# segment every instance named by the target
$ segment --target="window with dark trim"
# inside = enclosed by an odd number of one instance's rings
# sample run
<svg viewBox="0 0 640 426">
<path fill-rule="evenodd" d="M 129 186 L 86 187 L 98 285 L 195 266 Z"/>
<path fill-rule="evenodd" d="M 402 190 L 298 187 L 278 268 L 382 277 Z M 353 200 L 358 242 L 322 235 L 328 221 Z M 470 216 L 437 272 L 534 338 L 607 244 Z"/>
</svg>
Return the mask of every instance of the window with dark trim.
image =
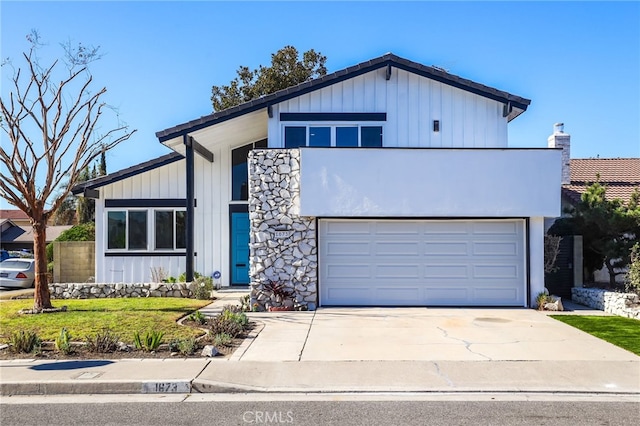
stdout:
<svg viewBox="0 0 640 426">
<path fill-rule="evenodd" d="M 186 210 L 164 209 L 143 210 L 137 209 L 135 210 L 107 210 L 107 221 L 106 238 L 108 251 L 145 251 L 150 249 L 167 251 L 184 249 L 186 245 L 186 231 L 185 224 Z M 151 235 L 153 240 L 149 237 L 149 224 L 152 229 Z M 148 218 L 151 211 L 151 219 Z M 149 223 L 150 219 L 154 222 Z"/>
<path fill-rule="evenodd" d="M 350 125 L 347 124 L 343 125 L 334 125 L 284 126 L 284 144 L 285 148 L 295 148 L 303 146 L 318 147 L 383 147 L 383 126 L 378 126 Z"/>
</svg>

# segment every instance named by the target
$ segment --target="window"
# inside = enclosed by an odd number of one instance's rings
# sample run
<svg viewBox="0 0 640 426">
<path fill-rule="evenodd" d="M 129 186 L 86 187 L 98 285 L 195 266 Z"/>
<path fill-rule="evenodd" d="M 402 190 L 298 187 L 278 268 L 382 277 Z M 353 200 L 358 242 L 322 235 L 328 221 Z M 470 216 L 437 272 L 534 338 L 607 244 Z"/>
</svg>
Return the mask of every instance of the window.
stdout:
<svg viewBox="0 0 640 426">
<path fill-rule="evenodd" d="M 123 211 L 107 211 L 107 250 L 147 250 L 152 247 L 157 250 L 173 250 L 186 248 L 186 211 L 166 209 L 150 210 L 153 223 L 149 224 L 149 210 L 135 210 Z M 153 242 L 149 237 L 149 225 L 152 226 Z"/>
<path fill-rule="evenodd" d="M 109 211 L 107 214 L 107 249 L 125 249 L 134 250 L 147 249 L 147 211 Z"/>
<path fill-rule="evenodd" d="M 186 211 L 161 210 L 155 210 L 155 249 L 167 249 L 171 250 L 175 249 L 186 248 L 186 229 L 185 227 Z"/>
<path fill-rule="evenodd" d="M 241 201 L 248 200 L 248 167 L 247 160 L 249 152 L 253 149 L 258 148 L 267 148 L 267 140 L 264 140 L 246 145 L 232 150 L 232 195 L 231 199 L 234 201 Z"/>
<path fill-rule="evenodd" d="M 285 148 L 296 148 L 301 146 L 320 147 L 382 147 L 382 136 L 383 130 L 382 126 L 362 126 L 355 124 L 351 125 L 315 126 L 284 126 L 284 144 Z"/>
</svg>

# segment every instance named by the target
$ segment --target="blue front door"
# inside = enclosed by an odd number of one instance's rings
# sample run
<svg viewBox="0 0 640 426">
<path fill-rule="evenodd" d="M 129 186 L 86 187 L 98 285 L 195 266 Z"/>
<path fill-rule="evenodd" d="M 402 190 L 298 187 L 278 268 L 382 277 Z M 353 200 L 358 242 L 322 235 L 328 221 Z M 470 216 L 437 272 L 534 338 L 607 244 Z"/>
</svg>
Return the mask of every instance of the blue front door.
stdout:
<svg viewBox="0 0 640 426">
<path fill-rule="evenodd" d="M 249 237 L 250 227 L 249 214 L 242 212 L 231 212 L 231 284 L 236 285 L 249 284 Z"/>
</svg>

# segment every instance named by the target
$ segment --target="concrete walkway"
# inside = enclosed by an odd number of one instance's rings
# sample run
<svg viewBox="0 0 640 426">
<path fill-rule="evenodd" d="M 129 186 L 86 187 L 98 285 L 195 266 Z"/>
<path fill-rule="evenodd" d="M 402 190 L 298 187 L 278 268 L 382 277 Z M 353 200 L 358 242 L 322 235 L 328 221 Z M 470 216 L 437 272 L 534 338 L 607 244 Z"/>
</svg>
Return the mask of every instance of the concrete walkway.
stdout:
<svg viewBox="0 0 640 426">
<path fill-rule="evenodd" d="M 259 324 L 252 336 L 229 358 L 200 359 L 61 361 L 17 360 L 0 362 L 0 394 L 131 393 L 244 392 L 489 392 L 577 392 L 640 395 L 640 357 L 550 318 L 544 313 L 528 309 L 410 308 L 329 308 L 311 312 L 249 313 L 250 318 Z M 237 302 L 242 293 L 228 292 L 218 294 L 219 299 L 201 311 L 213 315 L 225 304 Z"/>
</svg>

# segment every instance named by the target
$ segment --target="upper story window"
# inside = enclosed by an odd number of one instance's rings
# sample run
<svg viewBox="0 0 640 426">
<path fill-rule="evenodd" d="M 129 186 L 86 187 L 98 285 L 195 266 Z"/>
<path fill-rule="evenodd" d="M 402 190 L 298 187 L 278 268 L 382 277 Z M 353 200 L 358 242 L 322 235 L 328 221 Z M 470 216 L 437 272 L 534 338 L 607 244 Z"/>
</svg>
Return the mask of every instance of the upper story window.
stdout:
<svg viewBox="0 0 640 426">
<path fill-rule="evenodd" d="M 243 146 L 232 150 L 232 191 L 232 195 L 231 199 L 234 201 L 241 201 L 248 200 L 248 166 L 247 161 L 249 152 L 253 149 L 258 148 L 267 148 L 267 139 L 249 144 Z"/>
<path fill-rule="evenodd" d="M 383 126 L 356 125 L 288 125 L 284 127 L 284 144 L 285 148 L 296 148 L 301 146 L 320 147 L 382 147 L 383 135 Z"/>
</svg>

